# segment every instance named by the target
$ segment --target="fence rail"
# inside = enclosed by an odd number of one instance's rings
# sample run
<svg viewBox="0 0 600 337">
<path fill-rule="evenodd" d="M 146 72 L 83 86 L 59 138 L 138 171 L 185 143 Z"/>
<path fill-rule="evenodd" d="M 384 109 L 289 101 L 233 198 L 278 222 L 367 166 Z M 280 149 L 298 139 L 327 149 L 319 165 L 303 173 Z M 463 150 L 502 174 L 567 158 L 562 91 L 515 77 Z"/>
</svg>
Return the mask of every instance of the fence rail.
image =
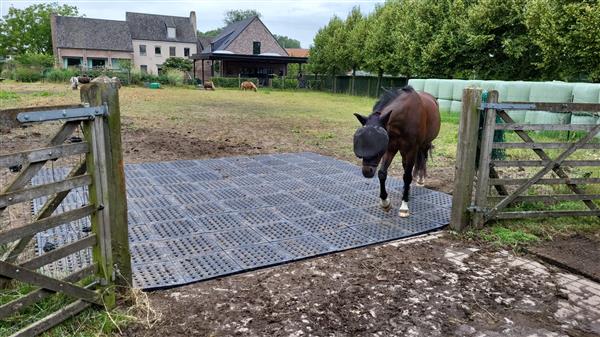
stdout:
<svg viewBox="0 0 600 337">
<path fill-rule="evenodd" d="M 490 220 L 541 217 L 574 216 L 599 216 L 600 212 L 595 200 L 600 200 L 600 193 L 586 193 L 584 186 L 600 183 L 600 178 L 592 177 L 570 178 L 565 167 L 600 167 L 600 159 L 569 159 L 578 150 L 600 149 L 600 144 L 591 142 L 600 131 L 600 124 L 557 125 L 553 124 L 525 124 L 515 123 L 506 111 L 518 109 L 536 110 L 555 112 L 600 112 L 600 104 L 568 103 L 522 103 L 518 102 L 498 103 L 498 91 L 491 91 L 486 95 L 489 101 L 482 103 L 482 89 L 464 89 L 463 94 L 463 108 L 459 130 L 454 196 L 451 221 L 453 228 L 460 230 L 470 225 L 479 226 Z M 575 209 L 563 210 L 549 210 L 543 209 L 527 211 L 509 210 L 510 206 L 520 202 L 542 202 L 546 205 L 565 201 L 581 201 L 588 210 Z M 535 142 L 527 132 L 548 130 L 557 131 L 580 131 L 587 133 L 575 142 Z M 520 159 L 492 160 L 492 152 L 496 149 L 520 149 L 531 150 L 540 159 Z M 497 167 L 539 168 L 530 178 L 503 178 L 498 175 Z M 562 183 L 574 194 L 541 194 L 529 191 L 533 185 L 557 185 Z M 496 142 L 493 137 L 496 130 L 513 131 L 523 142 Z M 560 150 L 559 154 L 552 159 L 545 149 Z M 496 188 L 498 195 L 489 194 L 492 186 Z M 559 178 L 544 177 L 550 173 Z M 479 138 L 479 125 L 482 125 Z"/>
<path fill-rule="evenodd" d="M 0 111 L 0 118 L 8 121 L 7 126 L 16 127 L 26 124 L 62 120 L 63 124 L 45 147 L 0 156 L 0 168 L 15 168 L 20 173 L 0 192 L 0 215 L 9 207 L 43 197 L 48 197 L 30 223 L 15 228 L 0 228 L 0 244 L 9 244 L 7 252 L 0 262 L 0 286 L 5 289 L 16 285 L 11 280 L 32 285 L 38 288 L 8 303 L 0 303 L 0 318 L 9 317 L 59 292 L 75 299 L 65 307 L 16 332 L 12 336 L 30 336 L 38 334 L 93 305 L 111 308 L 115 305 L 115 283 L 131 284 L 131 272 L 127 234 L 126 201 L 120 132 L 120 118 L 117 86 L 105 76 L 81 87 L 82 105 L 17 109 Z M 91 224 L 91 233 L 81 238 L 50 250 L 41 255 L 27 259 L 19 258 L 36 234 L 89 216 Z M 62 278 L 52 277 L 41 272 L 40 268 L 85 249 L 92 249 L 93 263 Z M 85 155 L 85 159 L 76 164 L 64 178 L 50 183 L 28 186 L 32 178 L 40 172 L 48 161 L 75 155 Z M 89 195 L 87 205 L 56 214 L 58 207 L 70 191 L 76 188 L 87 188 Z M 64 143 L 79 126 L 84 130 L 85 142 Z M 119 270 L 120 280 L 115 277 L 115 269 Z M 93 276 L 85 285 L 79 282 Z"/>
</svg>

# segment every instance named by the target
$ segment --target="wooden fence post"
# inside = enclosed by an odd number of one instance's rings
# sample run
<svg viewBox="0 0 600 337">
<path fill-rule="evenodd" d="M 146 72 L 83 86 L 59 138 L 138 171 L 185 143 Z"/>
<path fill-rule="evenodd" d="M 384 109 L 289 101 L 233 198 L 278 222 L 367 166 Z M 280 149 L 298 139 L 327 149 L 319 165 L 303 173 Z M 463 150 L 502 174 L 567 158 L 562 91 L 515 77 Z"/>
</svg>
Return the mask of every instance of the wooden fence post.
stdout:
<svg viewBox="0 0 600 337">
<path fill-rule="evenodd" d="M 107 171 L 107 198 L 109 203 L 108 212 L 113 263 L 116 270 L 116 283 L 122 285 L 131 285 L 131 266 L 128 237 L 128 225 L 124 167 L 122 153 L 120 112 L 118 90 L 115 83 L 105 76 L 96 79 L 89 84 L 82 85 L 80 94 L 82 102 L 87 103 L 91 106 L 107 105 L 108 113 L 106 117 L 102 118 L 103 126 L 102 148 L 104 152 L 105 164 Z"/>
<path fill-rule="evenodd" d="M 458 134 L 458 141 L 455 168 L 455 172 L 453 200 L 451 214 L 451 228 L 455 230 L 462 230 L 469 224 L 470 216 L 468 208 L 471 204 L 472 196 L 473 181 L 475 176 L 475 170 L 479 121 L 479 107 L 481 103 L 481 89 L 468 88 L 463 91 L 462 101 L 463 105 Z"/>
</svg>

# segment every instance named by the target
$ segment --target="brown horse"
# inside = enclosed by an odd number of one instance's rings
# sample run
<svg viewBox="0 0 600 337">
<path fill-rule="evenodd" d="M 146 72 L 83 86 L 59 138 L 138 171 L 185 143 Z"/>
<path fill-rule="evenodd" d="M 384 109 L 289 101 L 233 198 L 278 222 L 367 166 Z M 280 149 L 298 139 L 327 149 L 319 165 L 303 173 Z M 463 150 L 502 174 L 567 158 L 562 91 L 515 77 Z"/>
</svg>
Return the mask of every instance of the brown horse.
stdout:
<svg viewBox="0 0 600 337">
<path fill-rule="evenodd" d="M 253 82 L 249 81 L 246 81 L 242 82 L 240 87 L 242 91 L 248 90 L 252 90 L 256 92 L 257 91 L 257 87 L 256 86 Z"/>
<path fill-rule="evenodd" d="M 376 103 L 371 114 L 367 117 L 354 113 L 362 126 L 356 132 L 354 136 L 354 153 L 363 160 L 362 172 L 365 177 L 372 178 L 380 163 L 378 174 L 380 185 L 381 206 L 387 211 L 392 207 L 385 186 L 387 171 L 395 155 L 400 151 L 402 158 L 404 187 L 399 216 L 404 217 L 409 215 L 408 201 L 413 174 L 417 176 L 421 184 L 426 175 L 426 163 L 429 153 L 432 148 L 432 142 L 438 135 L 440 128 L 440 116 L 437 100 L 432 96 L 423 92 L 416 92 L 412 87 L 408 86 L 401 89 L 392 91 L 386 91 Z"/>
<path fill-rule="evenodd" d="M 206 90 L 213 90 L 214 92 L 215 88 L 214 83 L 211 81 L 205 81 L 203 84 L 203 88 Z"/>
</svg>

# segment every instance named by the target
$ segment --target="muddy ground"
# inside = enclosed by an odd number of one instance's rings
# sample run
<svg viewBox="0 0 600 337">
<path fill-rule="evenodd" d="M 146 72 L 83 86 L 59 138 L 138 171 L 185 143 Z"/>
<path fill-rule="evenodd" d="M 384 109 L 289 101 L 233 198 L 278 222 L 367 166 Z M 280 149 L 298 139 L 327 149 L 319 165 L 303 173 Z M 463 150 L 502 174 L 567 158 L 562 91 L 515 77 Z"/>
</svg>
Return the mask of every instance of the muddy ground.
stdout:
<svg viewBox="0 0 600 337">
<path fill-rule="evenodd" d="M 472 245 L 448 238 L 442 238 L 429 241 L 398 245 L 388 245 L 365 248 L 177 288 L 150 293 L 151 306 L 162 316 L 152 326 L 134 325 L 123 330 L 125 336 L 370 336 L 522 336 L 530 335 L 545 336 L 593 336 L 600 331 L 594 331 L 585 321 L 575 328 L 555 317 L 559 301 L 565 297 L 550 275 L 541 275 L 509 265 L 508 252 L 485 248 L 468 250 Z M 452 262 L 446 258 L 450 254 L 466 250 L 470 256 Z"/>
</svg>

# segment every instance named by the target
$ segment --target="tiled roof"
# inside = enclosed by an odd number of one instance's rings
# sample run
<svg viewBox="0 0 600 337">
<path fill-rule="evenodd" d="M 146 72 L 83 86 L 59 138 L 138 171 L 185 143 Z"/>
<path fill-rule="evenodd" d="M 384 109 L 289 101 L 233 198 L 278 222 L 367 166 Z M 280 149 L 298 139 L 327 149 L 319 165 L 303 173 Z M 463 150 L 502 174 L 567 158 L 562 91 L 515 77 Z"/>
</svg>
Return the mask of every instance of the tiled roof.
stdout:
<svg viewBox="0 0 600 337">
<path fill-rule="evenodd" d="M 149 14 L 126 12 L 126 21 L 129 27 L 131 34 L 131 38 L 137 40 L 164 41 L 169 41 L 191 43 L 197 43 L 198 40 L 192 24 L 189 17 L 181 17 Z M 176 28 L 176 38 L 167 38 L 167 27 L 172 27 Z"/>
<path fill-rule="evenodd" d="M 79 17 L 57 16 L 56 19 L 56 47 L 63 48 L 88 49 L 123 51 L 133 51 L 131 35 L 127 23 L 123 21 L 119 21 L 87 18 Z"/>
</svg>

